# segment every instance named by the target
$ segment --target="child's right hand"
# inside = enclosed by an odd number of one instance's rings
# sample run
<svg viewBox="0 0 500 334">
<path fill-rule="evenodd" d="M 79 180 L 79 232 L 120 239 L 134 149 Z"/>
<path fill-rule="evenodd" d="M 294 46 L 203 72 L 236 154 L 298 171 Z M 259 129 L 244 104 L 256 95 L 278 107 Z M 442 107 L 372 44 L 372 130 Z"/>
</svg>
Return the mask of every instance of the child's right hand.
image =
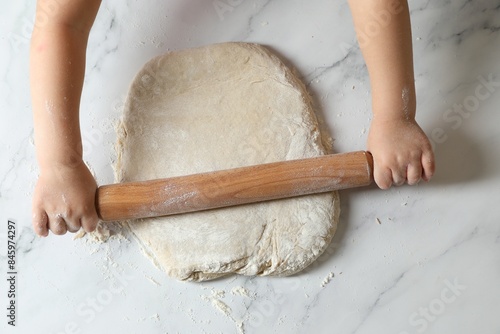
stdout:
<svg viewBox="0 0 500 334">
<path fill-rule="evenodd" d="M 35 188 L 33 199 L 33 226 L 36 233 L 41 236 L 47 236 L 50 230 L 57 235 L 61 235 L 67 232 L 76 232 L 82 227 L 87 233 L 95 230 L 98 222 L 98 218 L 95 206 L 95 196 L 97 187 L 96 182 L 86 165 L 81 161 L 75 165 L 70 166 L 64 165 L 52 165 L 43 169 L 42 170 Z"/>
</svg>

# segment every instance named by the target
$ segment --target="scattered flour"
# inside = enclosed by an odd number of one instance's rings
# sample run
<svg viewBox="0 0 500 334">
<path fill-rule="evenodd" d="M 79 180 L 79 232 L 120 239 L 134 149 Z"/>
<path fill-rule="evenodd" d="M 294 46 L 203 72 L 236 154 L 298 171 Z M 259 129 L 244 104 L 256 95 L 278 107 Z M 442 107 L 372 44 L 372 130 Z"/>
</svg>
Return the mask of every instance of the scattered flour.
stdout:
<svg viewBox="0 0 500 334">
<path fill-rule="evenodd" d="M 243 321 L 238 322 L 236 323 L 237 327 L 238 330 L 240 334 L 245 334 L 244 324 Z"/>
<path fill-rule="evenodd" d="M 83 238 L 86 234 L 86 232 L 82 229 L 81 229 L 73 236 L 73 240 L 75 240 Z"/>
<path fill-rule="evenodd" d="M 212 298 L 224 298 L 225 296 L 225 291 L 223 290 L 218 290 L 214 288 L 211 289 L 212 294 Z"/>
<path fill-rule="evenodd" d="M 231 311 L 232 311 L 230 307 L 222 301 L 220 299 L 212 298 L 211 301 L 212 306 L 228 317 L 231 317 Z"/>
<path fill-rule="evenodd" d="M 231 293 L 233 295 L 237 295 L 246 297 L 251 298 L 249 291 L 245 288 L 241 286 L 236 286 L 232 288 Z"/>
<path fill-rule="evenodd" d="M 147 275 L 144 276 L 152 283 L 157 286 L 161 286 L 162 285 L 153 278 L 149 276 L 145 276 Z"/>
<path fill-rule="evenodd" d="M 245 334 L 244 323 L 245 319 L 240 320 L 236 320 L 233 316 L 231 307 L 221 300 L 226 296 L 226 290 L 219 290 L 214 288 L 210 288 L 211 294 L 210 296 L 204 295 L 200 295 L 201 299 L 205 301 L 211 303 L 212 307 L 233 321 L 236 327 L 239 334 Z M 231 290 L 232 295 L 250 296 L 248 290 L 242 287 L 236 287 Z"/>
<path fill-rule="evenodd" d="M 334 273 L 332 272 L 330 272 L 326 278 L 322 281 L 321 286 L 323 288 L 330 283 L 330 282 L 333 278 L 334 277 Z"/>
<path fill-rule="evenodd" d="M 97 227 L 95 231 L 89 233 L 89 237 L 95 242 L 105 242 L 109 239 L 111 234 L 109 228 L 104 224 L 100 222 Z"/>
</svg>

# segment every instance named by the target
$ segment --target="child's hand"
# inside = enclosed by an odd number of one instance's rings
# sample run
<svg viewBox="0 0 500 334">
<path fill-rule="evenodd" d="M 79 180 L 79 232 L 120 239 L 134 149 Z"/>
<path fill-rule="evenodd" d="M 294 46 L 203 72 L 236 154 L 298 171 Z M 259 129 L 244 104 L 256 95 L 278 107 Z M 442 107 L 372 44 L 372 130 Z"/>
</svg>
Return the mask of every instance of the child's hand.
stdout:
<svg viewBox="0 0 500 334">
<path fill-rule="evenodd" d="M 95 195 L 97 187 L 96 183 L 92 175 L 84 163 L 80 162 L 75 166 L 51 166 L 47 169 L 42 170 L 40 177 L 35 188 L 33 200 L 33 226 L 36 233 L 41 236 L 47 236 L 50 229 L 55 235 L 61 235 L 67 232 L 76 232 L 82 227 L 86 232 L 90 232 L 94 230 L 98 222 L 98 218 L 95 206 Z"/>
<path fill-rule="evenodd" d="M 368 150 L 372 153 L 374 160 L 374 178 L 377 185 L 382 189 L 386 189 L 390 188 L 392 184 L 400 186 L 406 182 L 411 185 L 417 184 L 422 179 L 427 182 L 435 172 L 434 157 L 430 143 L 427 137 L 414 119 L 397 118 L 395 119 L 373 120 L 371 126 L 368 138 Z"/>
</svg>

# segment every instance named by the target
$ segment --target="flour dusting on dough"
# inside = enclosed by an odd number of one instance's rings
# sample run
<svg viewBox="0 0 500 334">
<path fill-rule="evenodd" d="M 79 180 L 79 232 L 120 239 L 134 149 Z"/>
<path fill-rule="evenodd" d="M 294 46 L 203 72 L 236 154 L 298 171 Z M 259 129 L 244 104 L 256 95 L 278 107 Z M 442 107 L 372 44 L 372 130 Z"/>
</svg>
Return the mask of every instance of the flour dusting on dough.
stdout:
<svg viewBox="0 0 500 334">
<path fill-rule="evenodd" d="M 306 88 L 288 68 L 266 48 L 255 44 L 241 43 L 225 43 L 187 50 L 177 51 L 152 59 L 137 75 L 132 85 L 118 132 L 116 174 L 117 182 L 138 181 L 200 173 L 279 161 L 319 156 L 327 153 L 328 140 L 322 135 Z M 334 235 L 339 215 L 338 193 L 334 192 L 187 214 L 131 221 L 127 224 L 153 262 L 170 276 L 180 280 L 203 281 L 231 274 L 286 276 L 302 270 L 323 253 Z M 177 199 L 181 203 L 194 194 L 187 193 Z M 215 188 L 212 193 L 202 194 L 208 200 L 217 193 Z"/>
</svg>

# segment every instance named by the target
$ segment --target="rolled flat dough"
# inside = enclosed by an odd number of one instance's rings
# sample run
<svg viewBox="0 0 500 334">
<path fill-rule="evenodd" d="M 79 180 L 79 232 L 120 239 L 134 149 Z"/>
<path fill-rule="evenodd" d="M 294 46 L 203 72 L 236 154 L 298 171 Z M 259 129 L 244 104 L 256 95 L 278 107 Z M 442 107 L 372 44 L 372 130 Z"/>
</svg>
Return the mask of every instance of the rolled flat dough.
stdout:
<svg viewBox="0 0 500 334">
<path fill-rule="evenodd" d="M 149 61 L 135 78 L 131 87 L 118 137 L 117 179 L 121 182 L 162 178 L 321 155 L 326 152 L 306 88 L 279 59 L 262 46 L 243 43 L 226 43 L 169 53 Z M 338 194 L 329 193 L 160 218 L 129 221 L 128 225 L 153 261 L 170 276 L 180 280 L 198 281 L 212 279 L 232 273 L 247 275 L 290 275 L 303 269 L 316 259 L 327 247 L 335 232 L 339 214 Z"/>
</svg>

